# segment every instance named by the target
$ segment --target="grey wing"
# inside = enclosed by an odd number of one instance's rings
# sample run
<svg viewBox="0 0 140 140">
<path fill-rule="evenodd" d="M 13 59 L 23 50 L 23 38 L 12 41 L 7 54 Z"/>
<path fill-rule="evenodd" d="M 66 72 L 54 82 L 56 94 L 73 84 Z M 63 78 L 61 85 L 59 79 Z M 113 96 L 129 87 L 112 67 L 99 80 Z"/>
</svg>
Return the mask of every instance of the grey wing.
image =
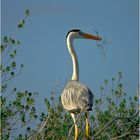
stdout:
<svg viewBox="0 0 140 140">
<path fill-rule="evenodd" d="M 88 87 L 84 85 L 79 82 L 75 81 L 70 81 L 64 89 L 62 93 L 61 98 L 62 104 L 66 110 L 71 111 L 76 111 L 80 110 L 84 108 L 85 112 L 86 111 L 92 110 L 93 100 L 93 96 L 92 92 L 88 89 Z"/>
<path fill-rule="evenodd" d="M 81 109 L 84 108 L 85 111 L 89 111 L 92 110 L 93 102 L 93 93 L 88 89 L 87 88 L 86 92 L 82 93 L 79 99 L 81 102 L 80 101 Z"/>
</svg>

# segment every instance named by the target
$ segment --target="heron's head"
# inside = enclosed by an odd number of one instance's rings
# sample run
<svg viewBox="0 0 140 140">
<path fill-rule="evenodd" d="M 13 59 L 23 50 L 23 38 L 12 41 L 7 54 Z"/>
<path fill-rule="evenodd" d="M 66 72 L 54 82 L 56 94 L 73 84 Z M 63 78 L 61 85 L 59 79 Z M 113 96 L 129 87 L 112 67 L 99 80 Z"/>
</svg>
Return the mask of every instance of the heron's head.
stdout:
<svg viewBox="0 0 140 140">
<path fill-rule="evenodd" d="M 73 29 L 71 30 L 67 33 L 66 38 L 77 39 L 88 39 L 97 40 L 98 41 L 102 39 L 98 36 L 93 35 L 85 33 L 78 29 Z"/>
</svg>

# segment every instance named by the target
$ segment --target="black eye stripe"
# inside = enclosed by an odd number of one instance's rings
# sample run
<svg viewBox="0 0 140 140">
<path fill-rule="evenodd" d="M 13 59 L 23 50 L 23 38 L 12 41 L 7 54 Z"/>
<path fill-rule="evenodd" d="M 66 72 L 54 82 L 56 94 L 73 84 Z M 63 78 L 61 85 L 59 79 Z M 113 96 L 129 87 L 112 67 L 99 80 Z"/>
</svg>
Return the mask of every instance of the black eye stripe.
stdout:
<svg viewBox="0 0 140 140">
<path fill-rule="evenodd" d="M 74 29 L 70 31 L 76 32 L 79 32 L 81 30 L 77 29 Z"/>
<path fill-rule="evenodd" d="M 68 37 L 69 33 L 74 32 L 80 32 L 78 33 L 82 32 L 78 29 L 73 29 L 71 30 L 67 33 L 66 38 Z"/>
</svg>

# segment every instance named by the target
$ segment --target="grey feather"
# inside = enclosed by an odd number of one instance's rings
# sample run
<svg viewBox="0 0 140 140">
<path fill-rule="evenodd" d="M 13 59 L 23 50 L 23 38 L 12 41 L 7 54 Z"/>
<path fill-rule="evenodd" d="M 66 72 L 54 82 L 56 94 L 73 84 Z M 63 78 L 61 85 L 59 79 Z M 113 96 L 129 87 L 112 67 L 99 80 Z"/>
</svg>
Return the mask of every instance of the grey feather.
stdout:
<svg viewBox="0 0 140 140">
<path fill-rule="evenodd" d="M 63 107 L 67 110 L 71 112 L 78 112 L 83 109 L 85 110 L 83 111 L 88 111 L 92 110 L 93 102 L 93 94 L 86 85 L 83 84 L 77 81 L 71 81 L 73 80 L 69 81 L 63 91 L 61 96 L 61 100 Z"/>
</svg>

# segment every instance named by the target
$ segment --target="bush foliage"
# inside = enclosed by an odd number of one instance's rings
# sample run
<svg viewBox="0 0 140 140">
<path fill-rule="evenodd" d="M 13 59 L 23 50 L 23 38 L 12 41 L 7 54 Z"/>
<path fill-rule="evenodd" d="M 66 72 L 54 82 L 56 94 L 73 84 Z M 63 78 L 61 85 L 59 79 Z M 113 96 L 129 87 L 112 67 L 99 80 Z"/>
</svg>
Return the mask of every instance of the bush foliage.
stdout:
<svg viewBox="0 0 140 140">
<path fill-rule="evenodd" d="M 1 57 L 2 59 L 0 67 L 1 79 L 1 96 L 0 100 L 1 108 L 1 115 L 0 113 L 1 121 L 1 137 L 3 140 L 14 139 L 18 139 L 22 138 L 22 134 L 19 134 L 19 136 L 17 136 L 17 132 L 23 131 L 28 125 L 34 121 L 37 117 L 34 97 L 35 97 L 37 93 L 32 93 L 26 90 L 25 91 L 21 91 L 19 90 L 15 87 L 11 87 L 11 81 L 16 77 L 20 75 L 24 66 L 22 63 L 19 67 L 16 62 L 17 51 L 20 45 L 20 41 L 8 36 L 4 36 L 1 43 Z M 18 30 L 22 29 L 24 26 L 26 20 L 29 15 L 29 10 L 26 10 L 24 15 L 24 19 L 21 20 L 25 22 L 20 21 L 18 25 Z"/>
</svg>

